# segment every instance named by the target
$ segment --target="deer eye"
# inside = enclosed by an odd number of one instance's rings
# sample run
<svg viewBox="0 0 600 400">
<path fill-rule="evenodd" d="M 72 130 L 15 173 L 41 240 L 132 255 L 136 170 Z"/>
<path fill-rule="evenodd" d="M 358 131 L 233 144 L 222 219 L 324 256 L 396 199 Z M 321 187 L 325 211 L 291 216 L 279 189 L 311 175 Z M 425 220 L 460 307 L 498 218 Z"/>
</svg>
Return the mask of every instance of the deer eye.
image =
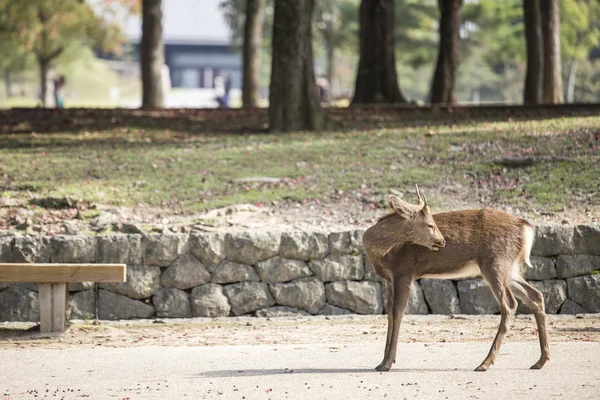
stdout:
<svg viewBox="0 0 600 400">
<path fill-rule="evenodd" d="M 432 225 L 428 225 L 428 228 L 432 230 L 434 230 L 434 226 Z"/>
</svg>

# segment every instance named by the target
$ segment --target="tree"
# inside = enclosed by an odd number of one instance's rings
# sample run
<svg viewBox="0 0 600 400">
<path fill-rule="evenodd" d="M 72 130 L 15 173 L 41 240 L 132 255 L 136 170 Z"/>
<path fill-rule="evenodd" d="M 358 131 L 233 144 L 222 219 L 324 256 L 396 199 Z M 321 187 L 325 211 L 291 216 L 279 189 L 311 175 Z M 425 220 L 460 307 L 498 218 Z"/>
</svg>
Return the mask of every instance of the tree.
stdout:
<svg viewBox="0 0 600 400">
<path fill-rule="evenodd" d="M 334 75 L 335 53 L 337 45 L 337 36 L 336 34 L 339 30 L 341 21 L 338 5 L 331 2 L 321 2 L 316 2 L 316 7 L 315 18 L 316 22 L 315 26 L 322 37 L 322 42 L 326 51 L 326 69 L 325 76 L 330 85 L 333 81 Z"/>
<path fill-rule="evenodd" d="M 541 8 L 541 22 L 544 53 L 543 84 L 542 98 L 544 103 L 550 104 L 563 103 L 563 97 L 561 67 L 560 30 L 559 7 L 558 0 L 546 0 L 540 2 Z"/>
<path fill-rule="evenodd" d="M 51 0 L 22 0 L 17 2 L 8 0 L 0 0 L 0 29 L 12 45 L 34 55 L 38 66 L 40 81 L 40 101 L 43 106 L 48 106 L 48 84 L 49 72 L 53 63 L 63 52 L 67 46 L 75 44 L 79 45 L 86 44 L 98 48 L 109 49 L 117 51 L 122 40 L 119 27 L 110 23 L 97 14 L 88 3 L 77 0 L 63 0 L 58 2 Z"/>
<path fill-rule="evenodd" d="M 5 88 L 5 95 L 7 99 L 13 96 L 13 77 L 15 72 L 23 70 L 30 66 L 31 62 L 33 61 L 30 56 L 18 42 L 11 40 L 10 35 L 5 32 L 0 32 L 0 72 L 3 72 Z"/>
<path fill-rule="evenodd" d="M 164 107 L 164 90 L 163 86 L 162 73 L 164 62 L 164 50 L 162 20 L 162 0 L 142 0 L 142 35 L 140 47 L 140 61 L 142 84 L 142 107 L 149 108 L 160 108 Z"/>
<path fill-rule="evenodd" d="M 314 74 L 312 42 L 312 16 L 314 4 L 314 0 L 275 0 L 272 48 L 272 61 L 269 106 L 269 127 L 271 131 L 315 130 L 321 129 L 323 122 L 323 117 L 318 97 Z"/>
<path fill-rule="evenodd" d="M 460 39 L 459 32 L 461 21 L 461 14 L 462 0 L 438 0 L 439 7 L 441 12 L 439 28 L 439 51 L 437 64 L 433 79 L 431 91 L 431 103 L 435 104 L 440 103 L 453 104 L 455 100 L 453 95 L 459 58 L 459 43 Z"/>
<path fill-rule="evenodd" d="M 244 31 L 243 54 L 243 75 L 242 102 L 244 107 L 259 107 L 259 102 L 260 52 L 262 37 L 262 28 L 264 16 L 264 0 L 246 0 L 246 15 Z"/>
<path fill-rule="evenodd" d="M 358 22 L 356 10 L 358 6 L 358 0 L 340 0 L 336 1 L 319 1 L 315 3 L 314 20 L 314 28 L 318 34 L 319 40 L 315 41 L 315 45 L 319 47 L 323 47 L 325 51 L 325 77 L 331 88 L 333 89 L 335 78 L 336 80 L 335 71 L 337 54 L 343 51 L 354 52 L 358 42 Z"/>
<path fill-rule="evenodd" d="M 567 102 L 573 102 L 575 99 L 576 74 L 579 64 L 587 58 L 590 53 L 590 49 L 596 48 L 600 43 L 600 3 L 596 0 L 562 0 L 560 3 L 561 27 L 560 37 L 561 45 L 561 54 L 566 61 L 565 64 L 568 68 L 565 94 Z"/>
<path fill-rule="evenodd" d="M 460 82 L 475 80 L 479 82 L 477 89 L 472 92 L 476 100 L 484 101 L 493 101 L 516 102 L 523 101 L 523 83 L 525 79 L 525 49 L 523 15 L 523 0 L 480 0 L 476 2 L 464 2 L 462 16 L 463 23 L 461 29 L 461 55 Z M 477 69 L 484 73 L 469 74 L 475 70 L 470 64 L 477 63 Z M 491 74 L 485 73 L 487 69 Z"/>
<path fill-rule="evenodd" d="M 338 54 L 342 52 L 353 53 L 357 42 L 358 32 L 358 20 L 356 10 L 359 0 L 343 0 L 333 1 L 315 1 L 313 13 L 313 50 L 317 53 L 313 56 L 318 59 L 319 49 L 324 48 L 325 74 L 329 82 L 333 84 Z M 243 48 L 245 29 L 247 0 L 221 0 L 220 7 L 231 32 L 232 47 L 239 48 L 243 53 Z M 261 0 L 264 4 L 264 11 L 261 15 L 262 19 L 262 47 L 257 50 L 261 53 L 260 68 L 260 77 L 268 82 L 270 66 L 272 29 L 273 23 L 273 0 Z"/>
<path fill-rule="evenodd" d="M 380 103 L 406 103 L 406 100 L 402 94 L 399 87 L 396 70 L 395 45 L 395 7 L 394 0 L 362 0 L 359 13 L 360 27 L 360 60 L 356 79 L 355 92 L 351 104 Z"/>
<path fill-rule="evenodd" d="M 543 67 L 543 45 L 541 27 L 540 4 L 540 0 L 523 0 L 523 9 L 527 55 L 527 59 L 526 74 L 524 92 L 524 104 L 540 104 L 542 101 Z"/>
</svg>

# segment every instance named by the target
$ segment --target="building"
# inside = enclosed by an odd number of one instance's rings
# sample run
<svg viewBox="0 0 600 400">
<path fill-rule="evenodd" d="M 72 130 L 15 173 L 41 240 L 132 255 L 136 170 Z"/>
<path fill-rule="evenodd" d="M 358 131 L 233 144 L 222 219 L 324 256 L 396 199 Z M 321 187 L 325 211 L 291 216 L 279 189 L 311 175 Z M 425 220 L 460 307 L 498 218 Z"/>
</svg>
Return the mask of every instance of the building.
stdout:
<svg viewBox="0 0 600 400">
<path fill-rule="evenodd" d="M 219 7 L 221 0 L 164 0 L 163 5 L 163 35 L 165 46 L 165 62 L 169 69 L 171 86 L 175 88 L 213 88 L 215 76 L 231 77 L 232 88 L 241 88 L 242 78 L 242 63 L 241 54 L 233 50 L 231 46 L 230 30 Z M 125 31 L 138 54 L 141 37 L 141 17 L 130 17 L 125 26 Z"/>
</svg>

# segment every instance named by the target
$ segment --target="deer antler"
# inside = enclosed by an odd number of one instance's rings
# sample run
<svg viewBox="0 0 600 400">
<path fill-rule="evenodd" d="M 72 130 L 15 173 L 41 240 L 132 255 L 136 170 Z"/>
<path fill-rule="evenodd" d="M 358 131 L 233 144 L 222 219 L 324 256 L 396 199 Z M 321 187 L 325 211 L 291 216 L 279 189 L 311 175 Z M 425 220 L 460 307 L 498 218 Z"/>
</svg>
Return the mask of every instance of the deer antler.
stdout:
<svg viewBox="0 0 600 400">
<path fill-rule="evenodd" d="M 419 202 L 419 203 L 417 207 L 422 208 L 423 206 L 427 206 L 427 200 L 425 196 L 420 193 L 419 189 L 417 184 L 415 184 L 417 194 Z"/>
</svg>

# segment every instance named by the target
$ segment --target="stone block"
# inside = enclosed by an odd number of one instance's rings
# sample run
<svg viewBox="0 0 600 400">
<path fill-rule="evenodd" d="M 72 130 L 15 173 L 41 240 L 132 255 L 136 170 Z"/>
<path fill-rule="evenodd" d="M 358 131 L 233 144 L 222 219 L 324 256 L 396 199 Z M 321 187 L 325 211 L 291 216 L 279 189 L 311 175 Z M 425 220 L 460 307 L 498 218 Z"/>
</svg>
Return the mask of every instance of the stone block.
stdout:
<svg viewBox="0 0 600 400">
<path fill-rule="evenodd" d="M 153 296 L 152 300 L 156 313 L 157 317 L 172 318 L 188 318 L 192 317 L 192 311 L 189 296 L 186 292 L 175 288 L 164 288 L 160 290 Z"/>
<path fill-rule="evenodd" d="M 534 244 L 533 245 L 531 255 L 547 257 L 548 256 L 555 256 L 561 254 L 569 254 L 573 253 L 574 247 L 573 242 L 574 230 L 572 227 L 562 226 L 538 226 L 536 228 Z"/>
<path fill-rule="evenodd" d="M 585 309 L 580 305 L 572 300 L 568 298 L 567 298 L 563 304 L 560 310 L 560 314 L 582 314 L 587 313 L 587 310 Z"/>
<path fill-rule="evenodd" d="M 96 237 L 80 236 L 56 236 L 51 238 L 50 239 L 50 262 L 55 263 L 96 263 Z"/>
<path fill-rule="evenodd" d="M 160 279 L 162 287 L 181 289 L 179 290 L 184 290 L 199 286 L 209 282 L 211 278 L 210 274 L 202 263 L 192 254 L 184 254 L 172 263 L 162 274 Z"/>
<path fill-rule="evenodd" d="M 362 252 L 362 238 L 364 231 L 362 230 L 352 230 L 354 231 L 336 232 L 329 233 L 329 246 L 331 254 L 348 254 L 357 255 Z"/>
<path fill-rule="evenodd" d="M 354 312 L 350 310 L 332 305 L 328 304 L 326 304 L 319 312 L 318 314 L 327 316 L 344 315 L 354 314 Z"/>
<path fill-rule="evenodd" d="M 195 317 L 225 317 L 229 315 L 231 307 L 227 298 L 224 294 L 222 286 L 215 284 L 209 283 L 193 289 L 190 296 L 190 300 L 192 309 L 192 315 Z"/>
<path fill-rule="evenodd" d="M 146 302 L 135 300 L 125 296 L 105 290 L 100 290 L 98 296 L 98 319 L 103 320 L 139 319 L 145 319 L 154 317 L 155 313 L 154 307 Z"/>
<path fill-rule="evenodd" d="M 381 314 L 383 310 L 381 288 L 379 283 L 367 281 L 337 281 L 326 285 L 327 302 L 332 305 L 348 309 L 359 314 Z"/>
<path fill-rule="evenodd" d="M 142 244 L 143 264 L 151 266 L 166 267 L 170 265 L 183 254 L 187 253 L 189 248 L 188 243 L 188 235 L 184 234 L 151 234 L 142 237 Z"/>
<path fill-rule="evenodd" d="M 226 255 L 227 259 L 233 262 L 250 265 L 254 265 L 259 262 L 275 256 L 278 252 L 280 244 L 280 234 L 276 234 L 271 232 L 244 232 L 240 233 L 226 233 L 225 240 Z"/>
<path fill-rule="evenodd" d="M 261 309 L 270 307 L 275 305 L 275 301 L 269 290 L 267 284 L 259 282 L 242 282 L 236 284 L 228 285 L 223 288 L 224 293 L 228 299 L 231 305 L 231 309 L 234 315 L 240 315 L 250 313 Z"/>
<path fill-rule="evenodd" d="M 147 299 L 149 298 L 160 290 L 160 277 L 161 271 L 159 267 L 141 266 L 129 266 L 127 269 L 126 283 L 100 283 L 100 288 L 129 297 L 133 299 Z"/>
<path fill-rule="evenodd" d="M 286 282 L 302 278 L 308 277 L 313 275 L 313 273 L 304 261 L 287 259 L 278 256 L 256 263 L 256 270 L 261 281 L 265 283 L 275 283 Z"/>
<path fill-rule="evenodd" d="M 523 266 L 523 277 L 527 280 L 542 280 L 553 279 L 557 277 L 556 268 L 554 262 L 551 258 L 545 257 L 531 257 L 531 268 L 526 265 Z"/>
<path fill-rule="evenodd" d="M 494 314 L 499 313 L 499 308 L 496 300 L 486 282 L 480 278 L 457 281 L 457 288 L 461 310 L 466 314 Z"/>
<path fill-rule="evenodd" d="M 584 225 L 579 225 L 575 227 L 574 237 L 575 249 L 575 253 L 582 254 L 596 255 L 600 255 L 600 225 L 592 225 L 588 226 Z"/>
<path fill-rule="evenodd" d="M 600 313 L 600 274 L 595 274 L 593 275 L 586 275 L 567 279 L 568 297 L 582 307 L 589 313 Z"/>
<path fill-rule="evenodd" d="M 39 293 L 17 286 L 12 286 L 0 291 L 0 321 L 12 321 L 35 322 L 39 321 Z"/>
<path fill-rule="evenodd" d="M 326 296 L 324 283 L 315 278 L 306 278 L 286 283 L 275 283 L 270 285 L 270 289 L 277 304 L 279 305 L 292 307 L 304 310 L 312 314 L 317 314 L 326 303 Z"/>
<path fill-rule="evenodd" d="M 213 271 L 211 281 L 213 283 L 217 283 L 222 284 L 249 281 L 257 282 L 260 280 L 254 268 L 249 265 L 232 262 L 227 260 L 223 260 L 217 269 Z"/>
<path fill-rule="evenodd" d="M 96 296 L 94 290 L 87 290 L 71 294 L 69 297 L 67 315 L 69 320 L 70 319 L 91 320 L 96 318 Z"/>
<path fill-rule="evenodd" d="M 362 255 L 352 256 L 354 255 L 330 255 L 324 259 L 311 261 L 308 264 L 309 267 L 318 278 L 324 282 L 328 282 L 344 280 L 359 280 L 363 278 L 364 274 L 363 259 Z"/>
<path fill-rule="evenodd" d="M 557 274 L 559 278 L 568 278 L 592 273 L 593 271 L 600 270 L 600 256 L 592 255 L 560 255 L 557 257 L 556 266 Z"/>
<path fill-rule="evenodd" d="M 141 244 L 142 236 L 137 234 L 127 235 L 119 234 L 117 235 L 106 235 L 97 237 L 97 246 L 98 250 L 97 259 L 97 263 L 124 263 L 128 265 L 142 265 L 142 248 Z"/>
<path fill-rule="evenodd" d="M 310 315 L 308 312 L 294 308 L 290 307 L 280 306 L 274 306 L 276 307 L 271 307 L 259 310 L 256 311 L 255 315 L 258 317 L 264 317 L 268 318 L 283 317 L 308 316 Z"/>
<path fill-rule="evenodd" d="M 450 280 L 430 279 L 421 279 L 420 284 L 422 288 L 427 305 L 428 304 L 432 314 L 441 314 L 445 315 L 462 314 L 457 290 L 454 282 Z"/>
<path fill-rule="evenodd" d="M 26 236 L 14 238 L 11 261 L 17 263 L 46 263 L 50 262 L 50 242 L 49 238 L 41 238 Z"/>
<path fill-rule="evenodd" d="M 225 259 L 226 255 L 225 242 L 225 233 L 209 232 L 204 233 L 195 233 L 190 235 L 189 240 L 189 251 L 203 263 L 210 272 L 217 268 L 221 261 Z"/>
<path fill-rule="evenodd" d="M 306 261 L 322 259 L 329 253 L 329 244 L 327 236 L 325 234 L 313 232 L 286 232 L 281 235 L 281 239 L 279 251 L 279 255 L 284 258 Z"/>
</svg>

